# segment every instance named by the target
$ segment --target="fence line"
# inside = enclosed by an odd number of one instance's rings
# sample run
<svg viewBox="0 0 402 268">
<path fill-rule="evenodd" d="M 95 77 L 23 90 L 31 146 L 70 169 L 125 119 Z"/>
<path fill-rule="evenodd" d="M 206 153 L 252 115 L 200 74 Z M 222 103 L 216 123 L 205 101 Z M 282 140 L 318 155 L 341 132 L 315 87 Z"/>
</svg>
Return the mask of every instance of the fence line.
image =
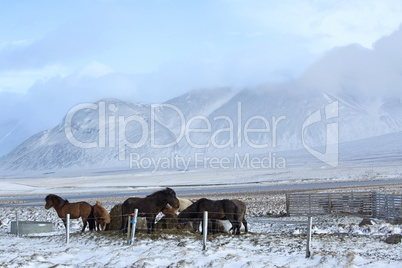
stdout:
<svg viewBox="0 0 402 268">
<path fill-rule="evenodd" d="M 402 195 L 384 194 L 376 194 L 374 195 L 373 196 L 373 217 L 378 218 L 386 218 L 386 219 L 390 218 L 401 217 L 402 215 Z"/>
<path fill-rule="evenodd" d="M 288 216 L 303 216 L 314 215 L 337 214 L 344 214 L 359 215 L 363 217 L 371 217 L 388 219 L 402 216 L 402 195 L 388 194 L 381 194 L 373 192 L 345 192 L 341 193 L 292 193 L 286 195 L 286 210 Z"/>
</svg>

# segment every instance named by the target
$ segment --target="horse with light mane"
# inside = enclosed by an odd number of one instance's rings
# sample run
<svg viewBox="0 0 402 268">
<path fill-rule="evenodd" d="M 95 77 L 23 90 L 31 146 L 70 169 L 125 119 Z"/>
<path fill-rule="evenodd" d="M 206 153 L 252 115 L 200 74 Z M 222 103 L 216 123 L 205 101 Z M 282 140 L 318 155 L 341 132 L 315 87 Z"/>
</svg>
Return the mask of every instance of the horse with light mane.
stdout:
<svg viewBox="0 0 402 268">
<path fill-rule="evenodd" d="M 93 212 L 95 220 L 96 226 L 97 231 L 103 231 L 106 229 L 106 225 L 110 223 L 110 216 L 106 209 L 105 209 L 100 201 L 96 201 L 96 203 L 93 207 Z"/>
</svg>

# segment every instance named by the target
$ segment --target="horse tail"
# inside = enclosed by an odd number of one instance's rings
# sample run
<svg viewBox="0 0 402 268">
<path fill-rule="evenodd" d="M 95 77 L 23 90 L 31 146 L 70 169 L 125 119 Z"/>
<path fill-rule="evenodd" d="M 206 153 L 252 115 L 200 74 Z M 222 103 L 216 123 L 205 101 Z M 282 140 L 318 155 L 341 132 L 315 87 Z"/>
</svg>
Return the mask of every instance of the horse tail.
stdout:
<svg viewBox="0 0 402 268">
<path fill-rule="evenodd" d="M 238 222 L 239 214 L 239 210 L 238 206 L 234 203 L 235 206 L 234 211 L 234 219 L 237 223 Z"/>
<path fill-rule="evenodd" d="M 233 218 L 235 225 L 234 230 L 233 230 L 235 234 L 240 234 L 241 221 L 240 223 L 239 218 L 239 208 L 237 204 L 233 202 L 234 206 L 234 213 Z"/>
<path fill-rule="evenodd" d="M 95 221 L 94 212 L 94 208 L 95 207 L 91 206 L 91 211 L 89 215 L 87 220 L 89 224 L 89 228 L 90 230 L 94 230 L 95 228 Z"/>
</svg>

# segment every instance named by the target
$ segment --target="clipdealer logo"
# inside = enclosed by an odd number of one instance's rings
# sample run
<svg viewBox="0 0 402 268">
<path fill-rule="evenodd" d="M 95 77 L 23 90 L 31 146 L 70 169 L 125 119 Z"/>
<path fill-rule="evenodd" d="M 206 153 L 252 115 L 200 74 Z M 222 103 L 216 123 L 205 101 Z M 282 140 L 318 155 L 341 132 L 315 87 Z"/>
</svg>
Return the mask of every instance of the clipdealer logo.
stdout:
<svg viewBox="0 0 402 268">
<path fill-rule="evenodd" d="M 322 153 L 312 148 L 306 143 L 305 138 L 305 132 L 306 128 L 314 124 L 321 122 L 325 119 L 327 121 L 334 118 L 338 118 L 339 114 L 339 106 L 338 101 L 334 101 L 324 107 L 324 111 L 325 117 L 322 117 L 321 110 L 317 110 L 306 119 L 303 124 L 302 129 L 302 142 L 305 149 L 312 155 L 319 160 L 333 167 L 338 166 L 339 160 L 339 152 L 338 148 L 339 140 L 339 131 L 338 122 L 326 123 L 326 134 L 325 151 L 326 152 Z"/>
<path fill-rule="evenodd" d="M 222 114 L 211 119 L 203 115 L 196 115 L 188 119 L 178 107 L 171 104 L 154 104 L 150 105 L 149 117 L 137 115 L 117 115 L 117 108 L 115 104 L 108 104 L 103 101 L 98 103 L 83 103 L 72 108 L 66 116 L 64 124 L 65 136 L 73 146 L 85 149 L 98 148 L 116 148 L 119 160 L 124 161 L 129 157 L 130 168 L 134 168 L 151 170 L 174 168 L 186 170 L 192 162 L 194 167 L 213 168 L 286 168 L 286 160 L 275 152 L 270 152 L 269 148 L 275 149 L 278 145 L 278 129 L 282 126 L 281 122 L 286 120 L 286 116 L 273 116 L 269 118 L 259 115 L 255 115 L 248 118 L 244 118 L 241 101 L 237 103 L 237 113 L 233 118 Z M 309 146 L 305 140 L 305 130 L 310 126 L 323 120 L 320 109 L 307 118 L 304 122 L 301 130 L 302 144 L 309 153 L 318 159 L 331 166 L 338 166 L 338 123 L 327 123 L 326 152 L 322 153 Z M 82 141 L 74 135 L 81 126 L 73 125 L 73 117 L 82 112 L 90 111 L 97 114 L 98 122 L 94 122 L 98 133 L 92 134 L 91 141 Z M 134 151 L 143 147 L 148 149 L 162 149 L 169 148 L 174 149 L 178 144 L 183 142 L 192 148 L 196 149 L 192 155 L 181 156 L 173 153 L 165 157 L 158 156 L 152 157 L 144 156 Z M 156 124 L 164 124 L 157 118 L 167 112 L 173 115 L 178 127 L 171 133 L 177 133 L 169 142 L 157 136 L 164 135 L 157 131 Z M 218 149 L 234 148 L 231 156 L 218 157 L 208 156 L 203 153 L 199 153 L 200 149 L 205 150 L 212 147 Z M 338 102 L 334 102 L 325 106 L 325 120 L 338 117 Z M 236 151 L 241 148 L 257 149 L 261 152 L 267 152 L 263 156 L 253 157 L 247 152 L 241 154 Z M 129 140 L 127 135 L 128 129 L 135 132 L 137 138 L 135 142 Z M 223 127 L 213 130 L 213 124 L 219 122 Z M 200 134 L 208 139 L 198 140 L 196 134 Z M 261 141 L 254 138 L 257 136 L 269 137 Z M 135 130 L 128 127 L 135 125 Z M 127 148 L 135 149 L 130 152 Z M 218 139 L 223 136 L 227 138 Z"/>
</svg>

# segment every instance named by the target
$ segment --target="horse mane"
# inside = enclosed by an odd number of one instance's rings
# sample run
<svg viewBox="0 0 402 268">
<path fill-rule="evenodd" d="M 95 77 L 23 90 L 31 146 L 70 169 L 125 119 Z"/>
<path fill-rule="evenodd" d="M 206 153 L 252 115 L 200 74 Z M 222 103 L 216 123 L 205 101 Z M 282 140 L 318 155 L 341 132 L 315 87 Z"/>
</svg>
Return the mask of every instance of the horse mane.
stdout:
<svg viewBox="0 0 402 268">
<path fill-rule="evenodd" d="M 50 200 L 48 199 L 57 199 L 58 203 L 59 208 L 60 207 L 65 204 L 70 202 L 66 199 L 64 199 L 57 195 L 53 194 L 50 194 L 46 196 L 45 200 L 46 202 Z"/>
<path fill-rule="evenodd" d="M 100 201 L 96 201 L 96 205 L 94 207 L 96 206 L 100 209 L 97 209 L 97 213 L 100 213 L 100 215 L 97 215 L 101 217 L 105 220 L 106 223 L 110 223 L 110 216 L 106 209 L 104 208 L 102 203 Z"/>
<path fill-rule="evenodd" d="M 170 195 L 175 192 L 170 188 L 167 187 L 167 188 L 157 191 L 145 197 L 148 197 L 146 198 L 158 196 L 162 194 L 163 195 Z"/>
</svg>

